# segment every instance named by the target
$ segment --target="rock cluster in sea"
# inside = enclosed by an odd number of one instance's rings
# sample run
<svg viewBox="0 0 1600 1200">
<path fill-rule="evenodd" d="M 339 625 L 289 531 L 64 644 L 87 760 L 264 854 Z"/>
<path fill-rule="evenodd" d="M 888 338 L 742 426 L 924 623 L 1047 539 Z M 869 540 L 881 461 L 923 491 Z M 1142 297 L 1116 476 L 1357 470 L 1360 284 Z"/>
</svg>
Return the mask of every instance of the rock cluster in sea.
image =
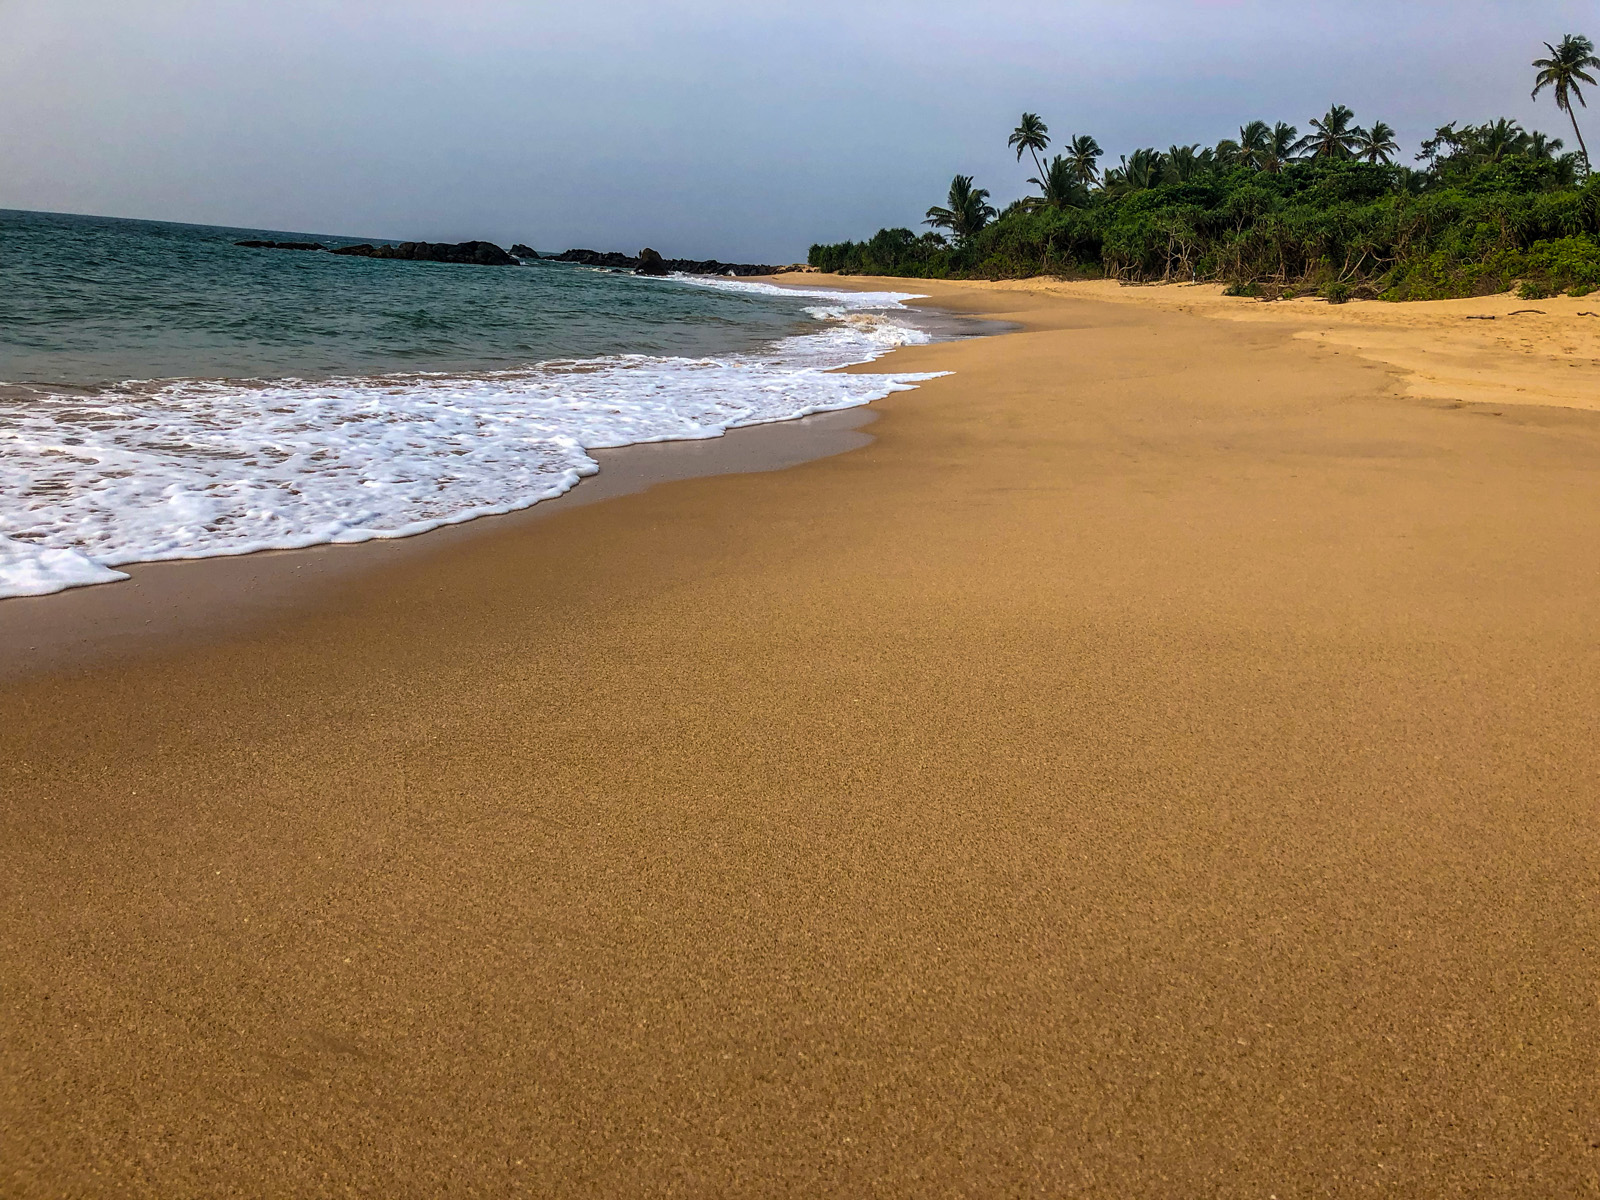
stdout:
<svg viewBox="0 0 1600 1200">
<path fill-rule="evenodd" d="M 365 244 L 337 247 L 330 251 L 336 255 L 395 260 L 435 262 L 492 266 L 517 265 L 517 259 L 495 244 L 482 241 L 470 241 L 457 244 L 414 242 L 404 242 L 397 245 L 377 245 Z"/>
<path fill-rule="evenodd" d="M 634 271 L 645 274 L 683 273 L 687 274 L 748 276 L 776 274 L 782 269 L 771 265 L 726 263 L 716 260 L 694 260 L 664 259 L 653 250 L 647 248 L 636 257 L 614 252 L 601 252 L 585 249 L 573 249 L 550 257 L 550 261 L 573 263 L 587 266 Z M 650 262 L 652 270 L 644 270 L 645 263 Z"/>
<path fill-rule="evenodd" d="M 391 260 L 501 266 L 542 259 L 539 254 L 526 244 L 516 243 L 509 253 L 495 244 L 478 240 L 456 244 L 411 242 L 397 244 L 360 244 L 329 248 L 320 243 L 249 240 L 234 243 L 245 248 L 330 252 L 335 255 Z M 740 264 L 709 260 L 664 259 L 655 249 L 645 248 L 636 256 L 574 248 L 545 260 L 562 262 L 655 276 L 676 273 L 727 276 L 769 275 L 793 269 L 765 264 Z"/>
</svg>

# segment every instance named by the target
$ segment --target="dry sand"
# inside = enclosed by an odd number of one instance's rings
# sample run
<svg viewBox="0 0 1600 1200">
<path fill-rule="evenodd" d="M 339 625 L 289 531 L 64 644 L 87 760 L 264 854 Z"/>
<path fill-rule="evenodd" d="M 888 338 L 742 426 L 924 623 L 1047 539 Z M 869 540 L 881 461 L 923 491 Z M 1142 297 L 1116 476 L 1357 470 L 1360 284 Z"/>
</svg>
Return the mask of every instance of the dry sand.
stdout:
<svg viewBox="0 0 1600 1200">
<path fill-rule="evenodd" d="M 930 285 L 940 304 L 1022 322 L 1022 333 L 901 352 L 895 365 L 958 373 L 882 403 L 871 446 L 778 472 L 688 480 L 447 545 L 216 642 L 7 685 L 0 695 L 0 1195 L 1046 1196 L 1569 1196 L 1600 1190 L 1600 538 L 1600 414 L 1551 404 L 1592 402 L 1593 363 L 1559 366 L 1572 325 L 1434 324 L 1447 309 L 1262 305 L 1151 289 Z M 1497 336 L 1549 340 L 1506 368 Z M 1449 391 L 1458 355 L 1476 355 L 1473 388 Z M 1379 333 L 1438 370 L 1407 367 Z"/>
<path fill-rule="evenodd" d="M 1368 360 L 1401 369 L 1403 395 L 1456 402 L 1572 407 L 1600 411 L 1600 293 L 1585 297 L 1560 296 L 1531 302 L 1509 294 L 1465 300 L 1402 304 L 1362 301 L 1334 307 L 1311 297 L 1276 303 L 1227 297 L 1221 284 L 1127 287 L 1109 281 L 1071 282 L 1048 281 L 1030 285 L 1043 294 L 1093 298 L 1225 319 L 1281 330 L 1327 347 L 1349 350 Z"/>
</svg>

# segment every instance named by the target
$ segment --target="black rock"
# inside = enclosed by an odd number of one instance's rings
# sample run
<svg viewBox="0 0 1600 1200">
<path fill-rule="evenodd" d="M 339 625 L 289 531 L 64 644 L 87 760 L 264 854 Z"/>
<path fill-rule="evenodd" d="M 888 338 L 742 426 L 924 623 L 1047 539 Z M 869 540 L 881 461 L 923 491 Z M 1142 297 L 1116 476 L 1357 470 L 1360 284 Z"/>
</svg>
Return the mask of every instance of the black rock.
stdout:
<svg viewBox="0 0 1600 1200">
<path fill-rule="evenodd" d="M 565 262 L 588 266 L 636 271 L 641 274 L 661 274 L 676 273 L 729 276 L 769 275 L 779 273 L 780 268 L 765 264 L 735 264 L 712 260 L 694 260 L 662 259 L 651 250 L 644 251 L 636 258 L 613 252 L 603 253 L 585 249 L 573 249 L 552 257 L 550 261 Z M 643 264 L 647 255 L 655 255 L 663 270 L 644 271 Z"/>
<path fill-rule="evenodd" d="M 364 244 L 334 248 L 331 253 L 338 255 L 393 260 L 434 262 L 493 266 L 516 265 L 516 259 L 494 243 L 471 241 L 457 244 L 440 244 L 420 242 L 405 242 L 398 245 L 378 245 Z"/>
<path fill-rule="evenodd" d="M 744 276 L 769 275 L 778 273 L 780 268 L 765 264 L 732 264 L 714 260 L 665 260 L 668 270 L 675 273 L 728 276 Z"/>
<path fill-rule="evenodd" d="M 261 248 L 300 251 L 322 251 L 327 248 L 320 243 L 308 242 L 282 242 L 266 240 L 246 240 L 234 243 L 237 247 L 252 248 Z"/>
<path fill-rule="evenodd" d="M 511 247 L 511 254 L 520 259 L 527 260 L 538 260 L 540 257 L 537 252 L 530 247 L 524 244 L 518 243 Z"/>
<path fill-rule="evenodd" d="M 651 248 L 645 248 L 640 253 L 635 271 L 638 275 L 655 276 L 664 276 L 669 274 L 669 269 L 659 253 Z"/>
<path fill-rule="evenodd" d="M 639 260 L 616 252 L 603 253 L 585 249 L 572 249 L 553 257 L 550 261 L 564 262 L 587 266 L 632 270 L 638 266 Z"/>
</svg>

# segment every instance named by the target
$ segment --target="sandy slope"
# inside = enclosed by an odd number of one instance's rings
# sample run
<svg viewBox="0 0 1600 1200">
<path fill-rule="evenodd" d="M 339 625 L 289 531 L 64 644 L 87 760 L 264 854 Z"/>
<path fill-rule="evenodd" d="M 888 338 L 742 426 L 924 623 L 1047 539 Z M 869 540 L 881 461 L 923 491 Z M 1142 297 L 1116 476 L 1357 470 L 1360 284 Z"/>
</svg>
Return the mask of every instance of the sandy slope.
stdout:
<svg viewBox="0 0 1600 1200">
<path fill-rule="evenodd" d="M 1022 321 L 1023 333 L 902 352 L 904 367 L 957 373 L 884 403 L 869 447 L 781 472 L 675 482 L 413 560 L 245 637 L 0 691 L 0 1191 L 7 1195 L 1094 1195 L 1098 1196 L 1585 1195 L 1600 1187 L 1600 782 L 1600 418 L 1581 410 L 1410 396 L 1405 375 L 1370 358 L 1388 311 L 1301 307 L 1329 336 L 1304 339 L 1268 305 L 1224 321 L 1067 289 L 930 286 L 942 303 Z"/>
<path fill-rule="evenodd" d="M 1600 407 L 1600 294 L 1529 301 L 1508 294 L 1467 300 L 1398 304 L 1372 301 L 1333 306 L 1312 298 L 1272 303 L 1224 296 L 1221 284 L 1132 287 L 1102 281 L 1065 283 L 1052 281 L 1034 285 L 1044 293 L 1096 298 L 1265 326 L 1333 347 L 1346 348 L 1374 362 L 1397 367 L 1405 373 L 1404 393 L 1419 398 L 1498 404 L 1552 405 L 1593 410 Z"/>
</svg>

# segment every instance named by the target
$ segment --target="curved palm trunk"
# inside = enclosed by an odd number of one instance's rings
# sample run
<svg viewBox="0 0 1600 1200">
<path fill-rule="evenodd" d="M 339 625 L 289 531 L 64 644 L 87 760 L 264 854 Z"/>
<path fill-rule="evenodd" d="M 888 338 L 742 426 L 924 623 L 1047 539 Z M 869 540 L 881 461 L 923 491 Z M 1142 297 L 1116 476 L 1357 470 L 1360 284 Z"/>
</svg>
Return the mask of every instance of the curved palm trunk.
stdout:
<svg viewBox="0 0 1600 1200">
<path fill-rule="evenodd" d="M 1579 144 L 1586 170 L 1590 168 L 1590 161 L 1586 146 L 1577 122 L 1575 112 L 1569 103 L 1566 108 Z"/>
</svg>

